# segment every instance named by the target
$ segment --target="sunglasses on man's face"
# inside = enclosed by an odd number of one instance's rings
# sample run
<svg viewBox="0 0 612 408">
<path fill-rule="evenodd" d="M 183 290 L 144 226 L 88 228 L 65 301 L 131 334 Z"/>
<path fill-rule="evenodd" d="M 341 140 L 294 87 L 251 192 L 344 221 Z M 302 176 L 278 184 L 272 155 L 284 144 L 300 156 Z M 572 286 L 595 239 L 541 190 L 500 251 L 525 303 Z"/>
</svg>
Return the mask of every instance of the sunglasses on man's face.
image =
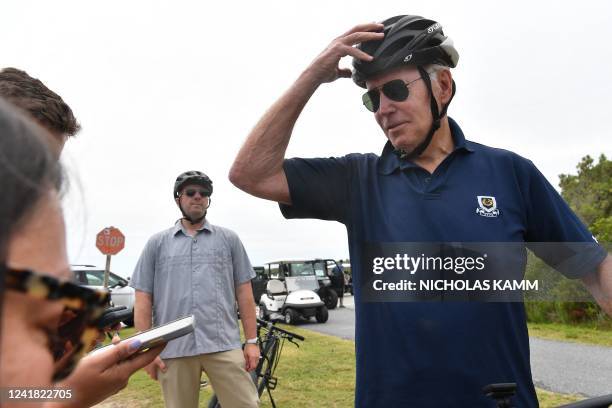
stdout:
<svg viewBox="0 0 612 408">
<path fill-rule="evenodd" d="M 56 364 L 56 369 L 53 380 L 58 381 L 68 376 L 73 370 L 77 363 L 90 349 L 97 339 L 99 332 L 97 324 L 105 309 L 110 303 L 110 292 L 98 290 L 83 287 L 71 282 L 61 280 L 29 270 L 14 269 L 0 263 L 0 277 L 4 276 L 6 289 L 20 292 L 37 299 L 61 302 L 65 307 L 61 321 L 57 330 L 48 333 L 50 350 L 54 357 Z"/>
<path fill-rule="evenodd" d="M 370 112 L 377 112 L 380 106 L 380 91 L 389 99 L 393 101 L 400 102 L 405 101 L 409 95 L 409 85 L 420 79 L 420 77 L 408 83 L 401 79 L 397 79 L 387 82 L 380 87 L 374 88 L 363 94 L 362 99 L 364 105 Z"/>
<path fill-rule="evenodd" d="M 186 189 L 183 194 L 187 195 L 188 197 L 193 198 L 196 194 L 197 193 L 203 198 L 207 197 L 209 196 L 209 192 L 207 190 L 199 189 Z"/>
</svg>

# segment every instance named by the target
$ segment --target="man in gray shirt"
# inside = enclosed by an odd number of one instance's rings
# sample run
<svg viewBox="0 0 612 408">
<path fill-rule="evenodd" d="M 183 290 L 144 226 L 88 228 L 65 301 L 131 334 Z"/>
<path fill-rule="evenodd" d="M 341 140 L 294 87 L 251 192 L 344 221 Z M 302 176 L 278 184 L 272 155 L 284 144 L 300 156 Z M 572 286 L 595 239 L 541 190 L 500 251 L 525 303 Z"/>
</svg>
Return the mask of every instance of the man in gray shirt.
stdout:
<svg viewBox="0 0 612 408">
<path fill-rule="evenodd" d="M 159 379 L 167 407 L 197 408 L 201 370 L 205 371 L 223 407 L 258 407 L 258 394 L 248 372 L 256 368 L 260 354 L 256 336 L 255 306 L 250 281 L 255 275 L 242 243 L 233 231 L 210 224 L 205 217 L 211 201 L 212 181 L 201 171 L 188 171 L 178 176 L 174 188 L 174 198 L 183 216 L 173 227 L 152 236 L 146 245 L 135 269 L 131 285 L 136 289 L 135 325 L 138 330 L 145 330 L 191 314 L 195 316 L 196 328 L 194 332 L 169 342 L 162 354 L 144 370 L 154 379 Z M 242 351 L 236 311 L 237 300 L 247 344 Z"/>
</svg>

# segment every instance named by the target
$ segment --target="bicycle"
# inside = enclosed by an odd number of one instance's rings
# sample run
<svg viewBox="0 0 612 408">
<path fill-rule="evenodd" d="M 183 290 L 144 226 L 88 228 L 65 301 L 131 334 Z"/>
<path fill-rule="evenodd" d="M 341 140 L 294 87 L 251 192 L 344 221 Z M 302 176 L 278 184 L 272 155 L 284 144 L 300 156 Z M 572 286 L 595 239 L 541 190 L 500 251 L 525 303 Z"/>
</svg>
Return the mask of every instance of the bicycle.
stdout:
<svg viewBox="0 0 612 408">
<path fill-rule="evenodd" d="M 299 344 L 295 340 L 305 341 L 304 337 L 275 326 L 275 322 L 261 320 L 257 318 L 257 334 L 259 347 L 262 352 L 261 359 L 256 368 L 251 374 L 253 380 L 255 384 L 259 397 L 261 397 L 265 389 L 266 390 L 273 408 L 277 408 L 271 392 L 277 387 L 278 381 L 274 374 L 279 363 L 282 351 L 285 341 L 288 341 L 299 348 Z M 216 395 L 214 393 L 208 404 L 208 408 L 221 408 Z"/>
</svg>

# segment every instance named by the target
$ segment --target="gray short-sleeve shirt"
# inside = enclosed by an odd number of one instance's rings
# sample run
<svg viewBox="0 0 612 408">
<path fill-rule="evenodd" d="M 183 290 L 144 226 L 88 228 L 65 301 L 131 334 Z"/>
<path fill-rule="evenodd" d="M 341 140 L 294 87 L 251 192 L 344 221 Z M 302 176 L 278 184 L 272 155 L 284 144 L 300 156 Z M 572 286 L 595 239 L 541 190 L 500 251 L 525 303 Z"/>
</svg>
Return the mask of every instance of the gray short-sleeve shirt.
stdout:
<svg viewBox="0 0 612 408">
<path fill-rule="evenodd" d="M 195 332 L 169 342 L 161 355 L 162 359 L 189 356 L 241 348 L 241 343 L 237 320 L 236 299 L 236 287 L 256 276 L 239 237 L 232 230 L 212 225 L 207 220 L 194 237 L 189 236 L 179 220 L 174 227 L 156 234 L 149 239 L 135 268 L 130 285 L 137 290 L 152 294 L 153 308 L 153 325 L 157 326 L 191 314 L 195 316 L 196 327 Z"/>
</svg>

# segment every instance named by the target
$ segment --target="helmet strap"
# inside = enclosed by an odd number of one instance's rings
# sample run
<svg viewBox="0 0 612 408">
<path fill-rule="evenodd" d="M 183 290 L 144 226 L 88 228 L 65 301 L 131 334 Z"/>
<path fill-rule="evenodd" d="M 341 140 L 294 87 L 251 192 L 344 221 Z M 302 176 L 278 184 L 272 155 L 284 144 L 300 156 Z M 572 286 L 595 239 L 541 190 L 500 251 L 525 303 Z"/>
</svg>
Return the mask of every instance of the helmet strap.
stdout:
<svg viewBox="0 0 612 408">
<path fill-rule="evenodd" d="M 192 219 L 187 216 L 183 217 L 183 218 L 187 220 L 193 225 L 200 223 L 205 217 L 207 212 L 205 210 L 204 215 L 196 219 Z"/>
<path fill-rule="evenodd" d="M 402 149 L 396 149 L 395 152 L 399 157 L 401 159 L 408 160 L 412 160 L 420 156 L 429 146 L 433 138 L 434 133 L 440 128 L 441 120 L 446 114 L 447 109 L 455 93 L 456 89 L 454 79 L 452 83 L 452 92 L 451 97 L 447 103 L 442 106 L 442 111 L 439 113 L 437 102 L 433 94 L 431 80 L 428 72 L 422 66 L 418 66 L 417 68 L 428 90 L 430 98 L 430 105 L 432 116 L 432 124 L 428 133 L 424 140 L 416 148 L 409 153 Z"/>
<path fill-rule="evenodd" d="M 197 224 L 203 220 L 206 216 L 207 214 L 207 210 L 205 210 L 203 215 L 202 216 L 195 219 L 192 219 L 183 209 L 180 203 L 180 196 L 179 199 L 178 206 L 182 214 L 184 219 L 190 222 L 191 226 Z"/>
</svg>

